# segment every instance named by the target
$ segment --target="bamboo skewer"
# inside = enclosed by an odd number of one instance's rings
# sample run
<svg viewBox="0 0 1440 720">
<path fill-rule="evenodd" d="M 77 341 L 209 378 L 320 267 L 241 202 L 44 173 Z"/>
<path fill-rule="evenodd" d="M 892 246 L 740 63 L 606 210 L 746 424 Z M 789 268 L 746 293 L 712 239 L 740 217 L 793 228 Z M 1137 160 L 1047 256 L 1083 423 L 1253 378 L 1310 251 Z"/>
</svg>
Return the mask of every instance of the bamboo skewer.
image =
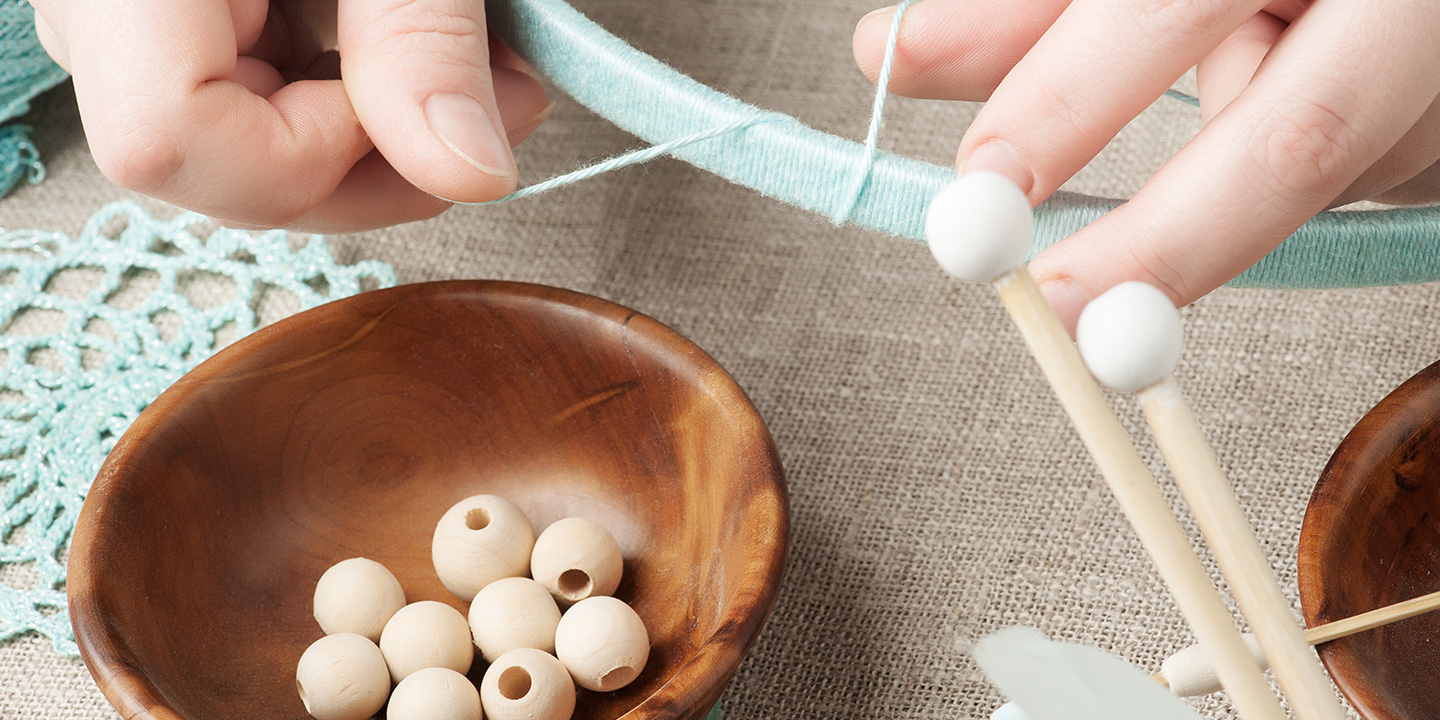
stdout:
<svg viewBox="0 0 1440 720">
<path fill-rule="evenodd" d="M 1388 624 L 1440 609 L 1440 592 L 1434 592 L 1337 621 L 1308 628 L 1303 633 L 1304 643 L 1315 646 Z M 1170 688 L 1178 695 L 1189 696 L 1209 694 L 1220 689 L 1214 670 L 1202 649 L 1197 645 L 1185 648 L 1171 655 L 1162 665 L 1162 671 L 1154 675 L 1155 679 Z M 1261 652 L 1260 659 L 1263 668 L 1267 665 Z"/>
<path fill-rule="evenodd" d="M 1115 287 L 1088 304 L 1076 329 L 1080 349 L 1095 376 L 1120 391 L 1135 391 L 1153 435 L 1215 558 L 1297 718 L 1304 720 L 1343 720 L 1345 714 L 1314 651 L 1309 647 L 1267 559 L 1221 465 L 1172 375 L 1184 341 L 1180 318 L 1169 298 L 1152 286 L 1132 281 Z"/>
<path fill-rule="evenodd" d="M 939 263 L 950 273 L 974 282 L 990 280 L 1123 511 L 1200 642 L 1218 662 L 1216 667 L 1236 709 L 1248 720 L 1279 720 L 1285 717 L 1276 698 L 1179 523 L 1061 323 L 1022 264 L 1033 234 L 1033 215 L 1023 194 L 1000 175 L 984 172 L 967 174 L 935 197 L 927 216 L 927 236 Z"/>
</svg>

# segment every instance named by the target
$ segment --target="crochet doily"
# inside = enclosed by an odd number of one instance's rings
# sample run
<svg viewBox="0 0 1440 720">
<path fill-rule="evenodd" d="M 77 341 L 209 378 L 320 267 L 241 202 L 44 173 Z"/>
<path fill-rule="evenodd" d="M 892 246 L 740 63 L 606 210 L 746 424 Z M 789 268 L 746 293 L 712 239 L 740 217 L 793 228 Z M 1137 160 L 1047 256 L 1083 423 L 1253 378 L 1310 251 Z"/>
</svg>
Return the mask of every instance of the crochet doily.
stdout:
<svg viewBox="0 0 1440 720">
<path fill-rule="evenodd" d="M 77 653 L 66 609 L 65 562 L 69 540 L 83 500 L 106 455 L 133 420 L 159 393 L 226 343 L 253 331 L 263 320 L 396 282 L 392 267 L 372 260 L 342 267 L 321 238 L 280 232 L 255 233 L 215 228 L 195 213 L 160 221 L 133 203 L 116 203 L 96 212 L 78 237 L 32 230 L 0 231 L 0 467 L 0 642 L 31 631 L 50 637 L 61 654 Z"/>
</svg>

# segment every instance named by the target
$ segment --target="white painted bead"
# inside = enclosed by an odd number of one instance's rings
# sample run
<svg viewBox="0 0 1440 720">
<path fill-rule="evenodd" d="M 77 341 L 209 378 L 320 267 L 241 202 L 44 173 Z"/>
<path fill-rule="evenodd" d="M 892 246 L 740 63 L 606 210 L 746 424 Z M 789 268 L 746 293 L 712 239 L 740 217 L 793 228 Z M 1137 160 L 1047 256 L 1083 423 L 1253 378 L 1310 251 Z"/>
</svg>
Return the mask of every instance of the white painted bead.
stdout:
<svg viewBox="0 0 1440 720">
<path fill-rule="evenodd" d="M 486 661 L 493 662 L 501 655 L 518 648 L 534 648 L 549 653 L 554 652 L 556 629 L 562 615 L 553 597 L 541 584 L 529 578 L 513 577 L 498 580 L 488 585 L 476 595 L 469 608 L 469 626 L 475 644 Z"/>
<path fill-rule="evenodd" d="M 569 720 L 575 708 L 576 700 L 575 686 L 568 671 L 553 655 L 531 648 L 520 648 L 501 655 L 487 670 L 480 685 L 480 695 L 486 717 L 490 720 Z"/>
<path fill-rule="evenodd" d="M 296 669 L 297 690 L 307 712 L 318 720 L 365 720 L 373 716 L 385 703 L 390 691 L 390 676 L 381 652 L 374 642 L 361 635 L 353 633 L 338 633 L 325 636 L 313 643 L 301 656 Z"/>
<path fill-rule="evenodd" d="M 624 602 L 610 596 L 595 596 L 576 603 L 562 617 L 556 631 L 556 654 L 579 686 L 595 691 L 613 691 L 630 683 L 643 671 L 649 655 L 649 640 L 647 631 L 639 615 Z"/>
<path fill-rule="evenodd" d="M 925 236 L 931 252 L 944 270 L 954 276 L 970 282 L 988 282 L 1022 266 L 1032 245 L 1034 233 L 1034 212 L 1025 194 L 1007 178 L 995 172 L 979 171 L 961 175 L 932 198 L 926 212 Z"/>
<path fill-rule="evenodd" d="M 399 582 L 391 572 L 378 562 L 358 557 L 342 561 L 329 568 L 321 577 L 317 583 L 314 595 L 314 616 L 325 634 L 348 632 L 360 634 L 377 643 L 386 623 L 393 614 L 406 604 L 404 592 Z"/>
<path fill-rule="evenodd" d="M 531 554 L 530 564 L 532 577 L 550 591 L 562 605 L 569 605 L 589 597 L 599 595 L 612 595 L 620 582 L 623 570 L 623 560 L 620 548 L 613 536 L 601 525 L 588 519 L 573 517 L 560 520 L 547 527 L 537 538 Z"/>
<path fill-rule="evenodd" d="M 998 707 L 991 715 L 991 720 L 1029 720 L 1028 717 L 1020 706 L 1013 702 L 1007 702 Z"/>
<path fill-rule="evenodd" d="M 432 543 L 432 559 L 438 576 L 450 592 L 467 601 L 488 584 L 500 578 L 526 575 L 535 538 L 533 527 L 527 516 L 515 504 L 494 495 L 479 495 L 463 500 L 450 508 L 437 524 Z"/>
<path fill-rule="evenodd" d="M 1141 282 L 1132 281 L 1119 284 L 1092 300 L 1081 313 L 1075 331 L 1080 352 L 1093 375 L 1102 383 L 1120 392 L 1134 392 L 1153 385 L 1171 374 L 1180 359 L 1183 347 L 1183 331 L 1179 315 L 1171 300 L 1157 288 Z"/>
<path fill-rule="evenodd" d="M 415 671 L 398 684 L 391 695 L 386 712 L 386 720 L 482 720 L 483 715 L 479 692 L 467 677 L 447 668 L 432 667 Z"/>
<path fill-rule="evenodd" d="M 398 683 L 417 670 L 428 667 L 445 667 L 462 674 L 467 672 L 473 660 L 474 648 L 466 618 L 458 611 L 446 604 L 433 601 L 421 601 L 406 606 L 394 614 L 382 632 L 379 646 L 389 667 L 391 677 Z"/>
<path fill-rule="evenodd" d="M 1215 668 L 1204 648 L 1198 643 L 1176 653 L 1162 662 L 1161 673 L 1173 694 L 1179 697 L 1189 697 L 1212 694 L 1223 688 Z M 1263 670 L 1269 667 L 1256 637 L 1249 633 L 1244 633 L 1241 638 Z"/>
</svg>

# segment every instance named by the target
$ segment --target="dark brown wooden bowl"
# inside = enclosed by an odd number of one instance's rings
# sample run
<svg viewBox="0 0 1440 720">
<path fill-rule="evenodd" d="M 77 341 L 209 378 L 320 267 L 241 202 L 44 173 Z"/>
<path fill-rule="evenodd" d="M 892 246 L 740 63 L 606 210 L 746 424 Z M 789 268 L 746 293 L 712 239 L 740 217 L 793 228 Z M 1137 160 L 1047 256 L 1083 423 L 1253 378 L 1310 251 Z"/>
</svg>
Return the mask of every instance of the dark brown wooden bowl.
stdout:
<svg viewBox="0 0 1440 720">
<path fill-rule="evenodd" d="M 1440 363 L 1436 363 L 1401 385 L 1369 412 L 1343 440 L 1321 476 L 1310 501 L 1302 527 L 1298 555 L 1298 581 L 1305 621 L 1310 626 L 1331 622 L 1440 589 Z M 1429 613 L 1320 645 L 1318 651 L 1335 681 L 1360 714 L 1369 720 L 1432 720 L 1440 716 L 1440 685 L 1434 681 L 1434 669 L 1440 665 L 1440 614 Z"/>
<path fill-rule="evenodd" d="M 761 418 L 733 379 L 700 349 L 653 319 L 594 297 L 534 285 L 473 281 L 414 285 L 367 293 L 304 312 L 245 338 L 187 374 L 142 414 L 105 462 L 81 513 L 69 561 L 70 612 L 81 653 L 104 694 L 126 719 L 251 720 L 307 718 L 293 682 L 299 654 L 322 633 L 312 617 L 312 589 L 326 567 L 350 556 L 369 556 L 395 571 L 410 601 L 433 599 L 466 609 L 439 584 L 428 555 L 434 523 L 454 502 L 479 492 L 503 495 L 527 511 L 538 529 L 572 514 L 595 519 L 617 536 L 627 563 L 617 596 L 632 604 L 647 624 L 654 650 L 637 681 L 614 694 L 582 693 L 576 719 L 698 718 L 712 706 L 766 619 L 778 588 L 787 544 L 787 499 L 777 451 Z"/>
</svg>

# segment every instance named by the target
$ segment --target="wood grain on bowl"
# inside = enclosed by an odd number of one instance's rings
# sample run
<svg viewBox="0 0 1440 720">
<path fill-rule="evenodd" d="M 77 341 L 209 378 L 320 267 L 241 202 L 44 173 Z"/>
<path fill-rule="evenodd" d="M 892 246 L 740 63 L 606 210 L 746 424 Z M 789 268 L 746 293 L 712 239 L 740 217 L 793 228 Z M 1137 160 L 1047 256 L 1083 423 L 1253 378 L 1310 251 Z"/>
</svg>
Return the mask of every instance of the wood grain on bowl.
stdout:
<svg viewBox="0 0 1440 720">
<path fill-rule="evenodd" d="M 1304 519 L 1298 553 L 1299 586 L 1306 625 L 1326 624 L 1440 589 L 1440 365 L 1436 363 L 1410 379 L 1376 405 L 1343 440 L 1319 479 Z M 1434 681 L 1434 669 L 1440 665 L 1440 614 L 1429 613 L 1322 644 L 1316 648 L 1337 684 L 1366 720 L 1429 720 L 1440 716 L 1440 685 Z"/>
<path fill-rule="evenodd" d="M 431 535 L 440 516 L 458 500 L 485 492 L 501 495 L 523 508 L 539 530 L 564 516 L 586 517 L 606 527 L 624 551 L 625 575 L 616 593 L 644 618 L 655 645 L 644 672 L 631 686 L 611 694 L 582 693 L 577 719 L 699 718 L 715 701 L 767 616 L 778 587 L 787 544 L 787 501 L 776 449 L 760 417 L 736 383 L 700 349 L 649 317 L 593 297 L 527 284 L 461 281 L 398 287 L 341 300 L 277 323 L 230 346 L 170 387 L 135 423 L 105 462 L 81 514 L 70 557 L 70 609 L 81 652 L 104 693 L 125 718 L 212 720 L 306 717 L 294 687 L 295 661 L 321 632 L 310 612 L 315 583 L 331 564 L 355 555 L 372 558 L 396 573 L 409 601 L 436 600 L 466 609 L 437 579 L 430 558 Z"/>
</svg>

